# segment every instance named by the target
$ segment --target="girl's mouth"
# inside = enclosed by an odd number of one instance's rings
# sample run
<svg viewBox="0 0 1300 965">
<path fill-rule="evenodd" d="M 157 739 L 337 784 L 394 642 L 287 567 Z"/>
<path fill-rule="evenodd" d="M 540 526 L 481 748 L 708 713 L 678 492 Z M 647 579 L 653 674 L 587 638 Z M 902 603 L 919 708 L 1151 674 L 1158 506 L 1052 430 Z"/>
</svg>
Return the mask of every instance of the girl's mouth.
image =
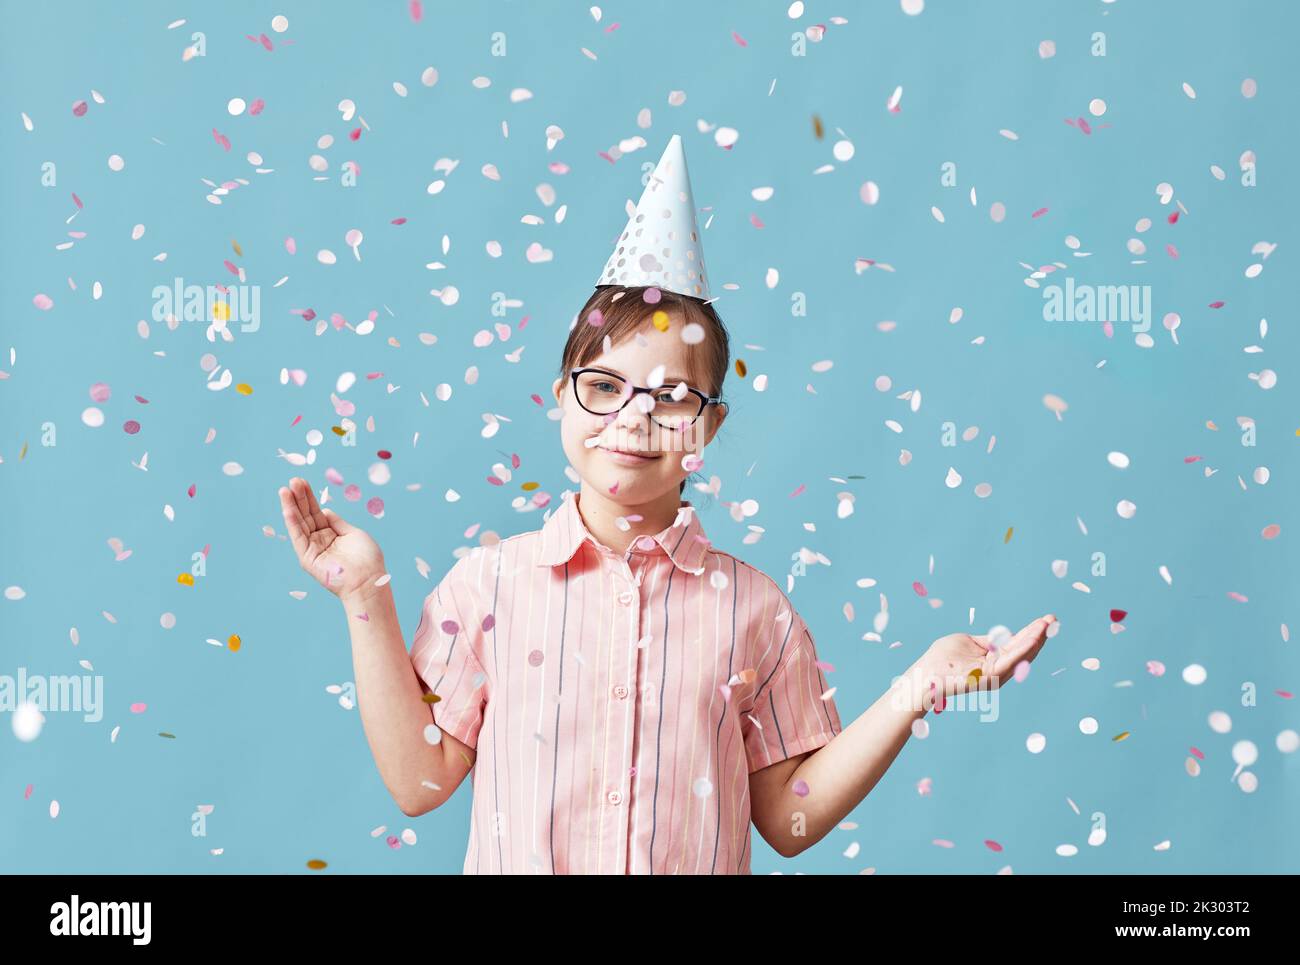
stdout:
<svg viewBox="0 0 1300 965">
<path fill-rule="evenodd" d="M 600 448 L 608 454 L 613 461 L 621 465 L 630 466 L 639 466 L 654 461 L 659 458 L 658 454 L 649 453 L 643 454 L 602 447 Z"/>
</svg>

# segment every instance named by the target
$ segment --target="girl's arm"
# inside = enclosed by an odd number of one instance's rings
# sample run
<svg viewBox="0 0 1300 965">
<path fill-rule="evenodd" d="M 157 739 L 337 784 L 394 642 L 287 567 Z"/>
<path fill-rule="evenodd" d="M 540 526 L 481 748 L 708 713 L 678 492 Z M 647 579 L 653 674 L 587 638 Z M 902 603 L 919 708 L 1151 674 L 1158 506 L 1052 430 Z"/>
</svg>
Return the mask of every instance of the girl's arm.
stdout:
<svg viewBox="0 0 1300 965">
<path fill-rule="evenodd" d="M 401 632 L 389 583 L 375 584 L 386 572 L 383 555 L 374 539 L 330 510 L 323 510 L 306 480 L 296 477 L 279 490 L 282 513 L 292 546 L 303 569 L 342 601 L 351 636 L 357 700 L 366 736 L 385 785 L 403 812 L 414 816 L 436 808 L 449 798 L 473 766 L 474 752 L 444 732 L 439 744 L 429 744 L 423 733 L 433 719 L 431 705 L 423 701 L 424 688 L 410 660 Z"/>
<path fill-rule="evenodd" d="M 443 730 L 439 744 L 429 744 L 423 733 L 433 721 L 431 705 L 424 701 L 424 688 L 410 660 L 401 632 L 390 583 L 341 597 L 351 634 L 357 701 L 368 742 L 384 783 L 403 813 L 415 817 L 443 805 L 471 770 L 476 753 Z"/>
<path fill-rule="evenodd" d="M 987 638 L 956 634 L 941 638 L 851 725 L 784 774 L 778 764 L 755 773 L 760 780 L 751 782 L 751 806 L 754 821 L 765 839 L 784 857 L 793 857 L 827 835 L 869 794 L 900 752 L 911 733 L 913 723 L 943 699 L 970 687 L 981 675 L 990 681 L 985 686 L 999 687 L 1020 661 L 1032 661 L 1049 635 L 1055 617 L 1049 614 L 1027 625 L 1001 649 L 995 649 Z M 802 811 L 804 835 L 795 836 L 791 814 Z M 808 786 L 803 797 L 791 790 L 800 780 Z"/>
</svg>

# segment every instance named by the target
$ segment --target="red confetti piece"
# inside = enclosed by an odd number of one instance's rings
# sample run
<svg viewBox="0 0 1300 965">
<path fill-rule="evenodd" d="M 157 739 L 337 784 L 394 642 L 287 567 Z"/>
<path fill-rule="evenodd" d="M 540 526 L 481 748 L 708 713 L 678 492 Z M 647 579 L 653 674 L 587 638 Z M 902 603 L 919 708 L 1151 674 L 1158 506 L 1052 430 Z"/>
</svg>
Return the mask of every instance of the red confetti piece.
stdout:
<svg viewBox="0 0 1300 965">
<path fill-rule="evenodd" d="M 1194 463 L 1200 461 L 1203 457 L 1199 455 L 1194 456 L 1184 457 L 1185 464 L 1189 464 Z"/>
<path fill-rule="evenodd" d="M 352 131 L 349 135 L 350 140 L 354 141 L 358 141 L 360 138 L 362 129 L 359 127 Z"/>
<path fill-rule="evenodd" d="M 74 191 L 71 195 L 75 204 L 80 211 L 84 206 L 82 202 Z"/>
<path fill-rule="evenodd" d="M 1180 211 L 1174 211 L 1169 214 L 1167 219 L 1168 223 L 1172 225 L 1177 223 L 1180 215 Z"/>
<path fill-rule="evenodd" d="M 1216 301 L 1211 303 L 1210 303 L 1208 307 L 1215 309 L 1223 307 L 1225 303 L 1224 301 Z"/>
<path fill-rule="evenodd" d="M 544 401 L 539 394 L 533 393 L 530 397 L 533 402 L 540 406 L 544 405 Z"/>
<path fill-rule="evenodd" d="M 1003 852 L 1003 846 L 999 843 L 991 839 L 986 839 L 984 843 L 986 847 L 995 852 Z"/>
<path fill-rule="evenodd" d="M 142 404 L 149 404 L 149 400 L 139 395 L 135 395 L 134 397 L 136 401 Z"/>
<path fill-rule="evenodd" d="M 386 450 L 379 450 L 377 453 L 378 457 L 385 460 L 391 459 L 392 455 L 390 451 Z"/>
<path fill-rule="evenodd" d="M 489 483 L 498 486 L 504 485 L 503 481 L 494 476 L 485 477 Z"/>
<path fill-rule="evenodd" d="M 191 484 L 188 488 L 187 493 L 191 498 L 195 496 L 196 490 L 196 484 Z"/>
<path fill-rule="evenodd" d="M 398 217 L 400 218 L 393 219 L 390 223 L 394 225 L 402 225 L 407 222 L 407 218 L 403 217 Z"/>
<path fill-rule="evenodd" d="M 300 413 L 299 415 L 295 417 L 291 423 L 291 427 L 296 426 L 300 422 L 303 417 Z"/>
<path fill-rule="evenodd" d="M 918 581 L 914 581 L 912 587 L 914 591 L 918 596 L 925 597 L 929 594 L 924 584 Z"/>
<path fill-rule="evenodd" d="M 1120 609 L 1110 609 L 1110 616 L 1111 622 L 1116 623 L 1122 622 L 1127 615 L 1127 611 Z"/>
<path fill-rule="evenodd" d="M 1200 760 L 1204 760 L 1205 758 L 1204 753 L 1194 746 L 1190 748 L 1190 753 Z"/>
</svg>

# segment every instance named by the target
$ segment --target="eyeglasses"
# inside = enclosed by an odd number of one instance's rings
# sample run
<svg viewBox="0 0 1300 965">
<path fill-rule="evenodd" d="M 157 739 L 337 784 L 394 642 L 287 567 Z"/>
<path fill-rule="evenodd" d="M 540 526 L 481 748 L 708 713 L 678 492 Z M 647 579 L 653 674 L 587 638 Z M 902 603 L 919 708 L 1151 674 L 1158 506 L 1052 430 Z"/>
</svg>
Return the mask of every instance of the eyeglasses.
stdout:
<svg viewBox="0 0 1300 965">
<path fill-rule="evenodd" d="M 648 401 L 638 403 L 638 408 L 660 426 L 678 432 L 692 425 L 709 405 L 728 406 L 720 397 L 711 397 L 682 383 L 674 387 L 664 386 L 654 388 L 630 386 L 625 379 L 613 373 L 594 368 L 582 368 L 571 371 L 575 398 L 584 410 L 595 415 L 609 415 L 619 412 L 630 401 L 645 392 Z"/>
</svg>

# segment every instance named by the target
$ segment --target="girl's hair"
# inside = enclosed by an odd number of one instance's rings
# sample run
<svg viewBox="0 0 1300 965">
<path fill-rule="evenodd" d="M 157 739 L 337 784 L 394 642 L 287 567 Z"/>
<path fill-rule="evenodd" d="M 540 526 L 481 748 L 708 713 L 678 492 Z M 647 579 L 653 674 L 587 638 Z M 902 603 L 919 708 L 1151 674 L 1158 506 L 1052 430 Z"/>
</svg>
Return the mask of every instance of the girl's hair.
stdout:
<svg viewBox="0 0 1300 965">
<path fill-rule="evenodd" d="M 642 328 L 657 310 L 680 313 L 685 325 L 698 324 L 703 330 L 703 339 L 690 347 L 687 376 L 692 385 L 714 397 L 720 396 L 730 362 L 730 341 L 725 325 L 711 304 L 698 299 L 659 289 L 659 302 L 647 304 L 643 297 L 649 286 L 602 285 L 596 288 L 575 319 L 562 354 L 560 376 L 567 381 L 572 370 L 587 365 L 603 353 L 606 337 L 612 347 Z M 594 311 L 600 312 L 601 324 L 593 325 L 590 320 Z M 687 480 L 683 480 L 678 493 L 684 492 Z"/>
</svg>

